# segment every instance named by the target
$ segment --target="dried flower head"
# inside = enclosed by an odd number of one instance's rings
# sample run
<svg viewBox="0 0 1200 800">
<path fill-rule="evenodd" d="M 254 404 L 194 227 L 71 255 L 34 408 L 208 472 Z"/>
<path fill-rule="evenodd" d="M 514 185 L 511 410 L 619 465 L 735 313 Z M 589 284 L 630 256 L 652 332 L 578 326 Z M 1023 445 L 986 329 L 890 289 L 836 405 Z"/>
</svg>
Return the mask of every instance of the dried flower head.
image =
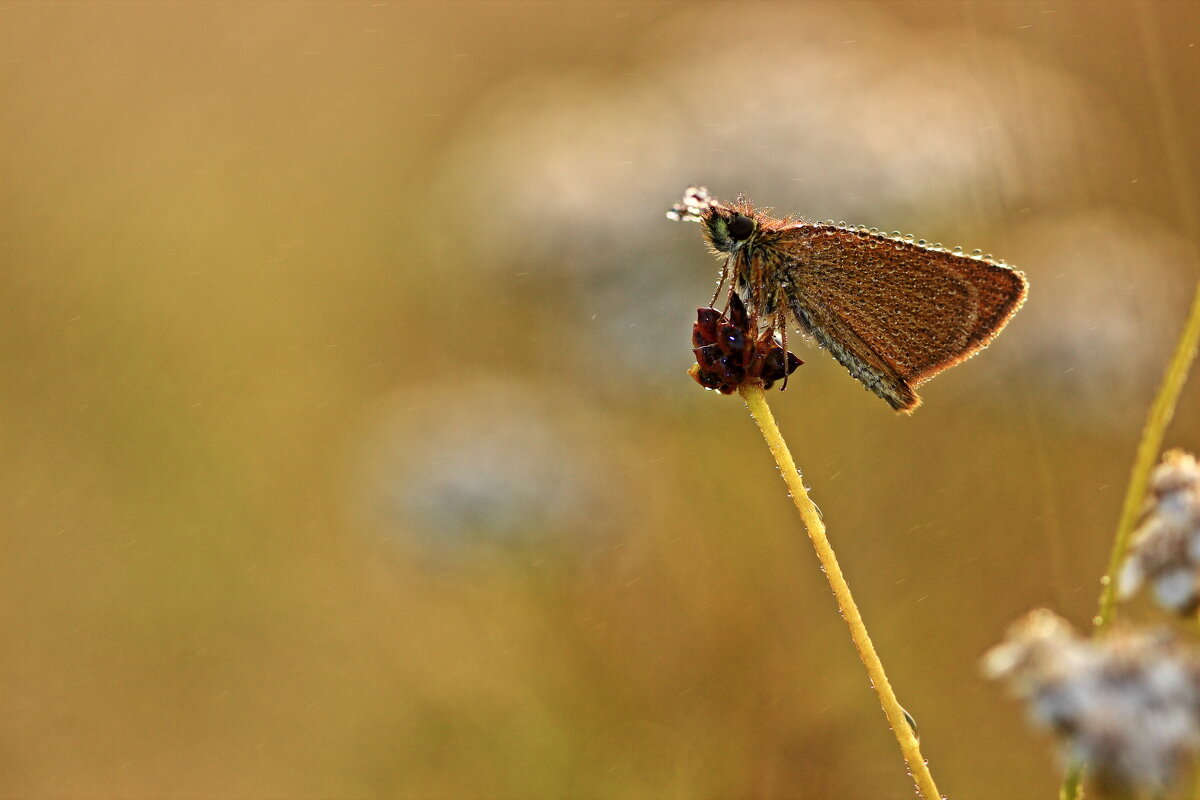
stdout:
<svg viewBox="0 0 1200 800">
<path fill-rule="evenodd" d="M 1171 784 L 1182 762 L 1200 750 L 1200 659 L 1179 645 L 1169 632 L 1117 628 L 1101 641 L 1079 638 L 1065 621 L 1046 610 L 1035 611 L 1012 626 L 1005 641 L 986 654 L 983 667 L 990 678 L 1007 680 L 1015 694 L 1028 702 L 1034 719 L 1060 736 L 1068 762 L 1083 764 L 1103 791 L 1164 790 Z"/>
<path fill-rule="evenodd" d="M 707 389 L 714 389 L 724 394 L 731 394 L 746 381 L 760 381 L 767 390 L 778 380 L 787 378 L 803 362 L 793 354 L 784 350 L 771 330 L 757 331 L 748 316 L 742 301 L 736 293 L 731 294 L 728 316 L 710 308 L 698 308 L 692 339 L 697 363 L 688 371 L 693 378 Z"/>
<path fill-rule="evenodd" d="M 1150 477 L 1149 494 L 1128 557 L 1119 575 L 1118 585 L 1122 599 L 1134 595 L 1148 578 L 1152 581 L 1156 598 L 1164 607 L 1182 615 L 1193 615 L 1200 606 L 1200 468 L 1194 456 L 1178 449 L 1167 452 Z"/>
</svg>

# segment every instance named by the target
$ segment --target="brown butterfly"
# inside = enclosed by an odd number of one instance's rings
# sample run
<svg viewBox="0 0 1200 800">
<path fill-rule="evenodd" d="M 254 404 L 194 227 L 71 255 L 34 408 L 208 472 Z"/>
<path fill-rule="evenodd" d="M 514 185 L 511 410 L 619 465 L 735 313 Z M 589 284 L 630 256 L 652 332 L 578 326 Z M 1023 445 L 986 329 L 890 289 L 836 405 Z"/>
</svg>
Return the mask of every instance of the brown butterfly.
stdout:
<svg viewBox="0 0 1200 800">
<path fill-rule="evenodd" d="M 729 205 L 710 197 L 704 189 L 690 188 L 668 217 L 699 221 L 710 250 L 726 261 L 713 303 L 731 277 L 730 291 L 741 296 L 754 323 L 782 335 L 785 352 L 788 317 L 826 349 L 861 382 L 897 410 L 910 412 L 922 402 L 914 389 L 942 371 L 966 359 L 987 346 L 1024 302 L 1028 290 L 1024 274 L 983 256 L 965 254 L 860 227 L 810 222 L 793 218 L 776 219 L 756 211 L 746 198 Z"/>
</svg>

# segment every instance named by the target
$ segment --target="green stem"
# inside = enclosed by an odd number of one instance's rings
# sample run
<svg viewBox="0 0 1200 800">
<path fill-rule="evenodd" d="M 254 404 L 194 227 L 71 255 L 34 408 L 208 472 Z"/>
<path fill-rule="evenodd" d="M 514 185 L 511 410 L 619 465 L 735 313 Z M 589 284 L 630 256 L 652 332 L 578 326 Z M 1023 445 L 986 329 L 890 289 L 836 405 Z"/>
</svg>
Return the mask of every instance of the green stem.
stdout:
<svg viewBox="0 0 1200 800">
<path fill-rule="evenodd" d="M 1082 766 L 1077 764 L 1072 764 L 1068 769 L 1059 793 L 1059 800 L 1081 800 L 1082 796 Z"/>
<path fill-rule="evenodd" d="M 915 735 L 892 689 L 828 539 L 819 512 L 809 496 L 799 472 L 766 402 L 761 385 L 742 385 L 740 393 L 777 463 L 834 594 L 838 606 L 849 628 L 854 645 L 866 669 L 919 792 L 927 800 L 939 800 L 940 795 L 922 755 Z"/>
<path fill-rule="evenodd" d="M 1116 617 L 1117 574 L 1126 557 L 1131 536 L 1139 515 L 1152 470 L 1160 457 L 1166 429 L 1173 415 L 1200 341 L 1200 283 L 1198 283 L 1187 320 L 1148 416 L 1138 447 L 1106 573 L 1103 579 L 1098 613 L 1094 621 L 1098 632 L 1105 630 Z"/>
</svg>

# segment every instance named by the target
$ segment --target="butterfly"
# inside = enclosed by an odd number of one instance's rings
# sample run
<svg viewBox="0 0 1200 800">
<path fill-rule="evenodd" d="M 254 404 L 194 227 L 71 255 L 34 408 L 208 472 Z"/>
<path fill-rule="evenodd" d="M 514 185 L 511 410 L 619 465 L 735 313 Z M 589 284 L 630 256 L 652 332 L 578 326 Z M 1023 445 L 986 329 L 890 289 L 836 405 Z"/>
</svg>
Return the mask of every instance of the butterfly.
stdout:
<svg viewBox="0 0 1200 800">
<path fill-rule="evenodd" d="M 699 221 L 708 248 L 725 261 L 714 304 L 726 282 L 742 299 L 753 323 L 782 335 L 784 351 L 789 320 L 834 356 L 856 379 L 898 411 L 912 412 L 921 402 L 915 387 L 984 349 L 1024 303 L 1029 288 L 1024 274 L 986 256 L 950 251 L 905 237 L 841 224 L 811 222 L 798 218 L 775 218 L 756 210 L 744 196 L 729 204 L 710 197 L 704 188 L 690 188 L 668 215 L 671 219 Z"/>
</svg>

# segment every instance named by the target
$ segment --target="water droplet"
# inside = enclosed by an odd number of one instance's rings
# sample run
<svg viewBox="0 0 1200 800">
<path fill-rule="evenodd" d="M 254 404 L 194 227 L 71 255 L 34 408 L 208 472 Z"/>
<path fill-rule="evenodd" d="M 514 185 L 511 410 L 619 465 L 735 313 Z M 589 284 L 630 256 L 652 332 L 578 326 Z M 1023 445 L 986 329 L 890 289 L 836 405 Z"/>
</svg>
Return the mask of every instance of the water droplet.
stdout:
<svg viewBox="0 0 1200 800">
<path fill-rule="evenodd" d="M 919 741 L 920 737 L 915 719 L 907 710 L 901 707 L 901 710 L 907 723 L 915 738 Z"/>
<path fill-rule="evenodd" d="M 980 249 L 974 249 L 972 252 L 972 256 L 977 258 L 981 256 L 982 256 L 982 250 Z"/>
<path fill-rule="evenodd" d="M 906 234 L 904 237 L 905 241 L 910 243 L 914 241 L 914 235 L 912 234 Z"/>
<path fill-rule="evenodd" d="M 917 244 L 922 247 L 926 247 L 929 245 L 928 244 L 927 240 L 923 239 L 924 238 L 917 240 Z"/>
<path fill-rule="evenodd" d="M 963 255 L 963 248 L 960 246 L 956 246 L 952 249 L 952 253 L 958 255 Z"/>
</svg>

